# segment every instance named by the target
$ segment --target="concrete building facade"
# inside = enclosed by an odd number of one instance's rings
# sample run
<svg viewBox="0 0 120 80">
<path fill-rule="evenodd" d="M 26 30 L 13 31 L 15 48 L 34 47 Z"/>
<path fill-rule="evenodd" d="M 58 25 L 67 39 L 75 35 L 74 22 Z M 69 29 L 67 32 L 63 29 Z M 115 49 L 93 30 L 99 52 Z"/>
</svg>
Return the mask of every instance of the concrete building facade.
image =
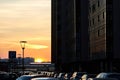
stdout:
<svg viewBox="0 0 120 80">
<path fill-rule="evenodd" d="M 120 70 L 120 41 L 119 43 L 120 37 L 120 21 L 120 10 L 119 12 L 120 6 L 120 0 L 52 0 L 52 49 L 52 62 L 55 63 L 56 69 L 56 70 L 61 71 L 83 71 L 97 73 L 105 71 L 109 72 L 111 71 L 115 72 L 119 72 Z M 90 66 L 87 65 L 89 64 Z"/>
<path fill-rule="evenodd" d="M 89 59 L 88 55 L 88 7 L 85 6 L 88 5 L 88 0 L 52 0 L 52 43 L 51 41 L 52 45 L 52 62 L 55 63 L 56 67 L 56 70 L 61 71 L 77 71 L 81 70 L 81 66 L 82 62 L 87 61 Z M 82 13 L 81 11 L 82 9 Z"/>
<path fill-rule="evenodd" d="M 96 64 L 92 66 L 97 66 L 98 69 L 97 70 L 96 68 L 97 72 L 106 71 L 118 71 L 120 70 L 119 66 L 120 58 L 120 54 L 119 48 L 120 50 L 119 44 L 120 46 L 119 38 L 120 40 L 119 24 L 120 26 L 119 20 L 120 22 L 119 16 L 120 10 L 119 12 L 120 2 L 119 0 L 89 0 L 89 26 L 90 42 L 90 57 L 94 64 Z"/>
</svg>

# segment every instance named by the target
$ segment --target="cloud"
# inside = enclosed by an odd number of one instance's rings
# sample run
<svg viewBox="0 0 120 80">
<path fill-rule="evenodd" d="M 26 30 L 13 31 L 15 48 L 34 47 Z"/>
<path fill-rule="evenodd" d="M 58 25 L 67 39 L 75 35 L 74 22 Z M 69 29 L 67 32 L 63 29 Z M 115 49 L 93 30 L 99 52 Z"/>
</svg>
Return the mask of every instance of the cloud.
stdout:
<svg viewBox="0 0 120 80">
<path fill-rule="evenodd" d="M 42 45 L 30 44 L 26 44 L 27 49 L 28 48 L 35 49 L 39 49 L 48 48 L 48 46 Z"/>
<path fill-rule="evenodd" d="M 11 2 L 8 0 L 0 0 L 0 27 L 1 25 L 0 30 L 1 34 L 0 35 L 5 35 L 0 38 L 5 38 L 6 36 L 7 40 L 11 35 L 11 38 L 10 39 L 14 37 L 16 37 L 18 40 L 18 36 L 21 37 L 33 36 L 34 35 L 49 36 L 50 32 L 50 25 L 51 27 L 50 22 L 50 16 L 52 16 L 48 13 L 50 13 L 50 0 L 12 0 L 12 2 Z M 17 34 L 14 34 L 15 33 Z"/>
<path fill-rule="evenodd" d="M 6 19 L 11 18 L 9 19 L 13 18 L 11 19 L 18 18 L 28 18 L 31 17 L 29 18 L 34 17 L 35 18 L 36 16 L 36 18 L 40 16 L 40 17 L 44 16 L 45 17 L 50 14 L 47 13 L 50 13 L 50 3 L 46 0 L 34 0 L 36 1 L 32 0 L 16 0 L 19 2 L 11 3 L 7 3 L 7 2 L 3 4 L 1 2 L 0 5 L 0 17 L 3 18 L 8 18 Z"/>
</svg>

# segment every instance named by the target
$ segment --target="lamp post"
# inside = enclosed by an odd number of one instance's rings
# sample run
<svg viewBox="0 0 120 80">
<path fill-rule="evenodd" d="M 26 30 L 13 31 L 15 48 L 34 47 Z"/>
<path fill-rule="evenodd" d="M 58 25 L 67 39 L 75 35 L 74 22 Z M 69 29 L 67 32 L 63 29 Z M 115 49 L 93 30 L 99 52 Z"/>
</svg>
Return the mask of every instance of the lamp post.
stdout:
<svg viewBox="0 0 120 80">
<path fill-rule="evenodd" d="M 22 63 L 22 69 L 24 75 L 24 55 L 25 43 L 27 43 L 27 41 L 20 41 L 21 46 L 22 50 L 22 56 L 23 54 Z"/>
</svg>

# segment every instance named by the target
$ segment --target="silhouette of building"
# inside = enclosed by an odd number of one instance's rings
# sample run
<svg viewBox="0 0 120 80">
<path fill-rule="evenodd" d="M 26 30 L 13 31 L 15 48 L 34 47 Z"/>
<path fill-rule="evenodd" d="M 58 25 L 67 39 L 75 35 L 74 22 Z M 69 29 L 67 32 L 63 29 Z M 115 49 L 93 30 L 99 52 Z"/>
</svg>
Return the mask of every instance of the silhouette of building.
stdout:
<svg viewBox="0 0 120 80">
<path fill-rule="evenodd" d="M 9 61 L 8 59 L 9 63 L 9 71 L 12 72 L 13 72 L 16 67 L 17 63 L 16 58 L 16 51 L 10 51 L 8 52 L 9 56 Z"/>
<path fill-rule="evenodd" d="M 16 58 L 16 51 L 10 51 L 8 52 L 9 56 L 9 59 L 13 59 Z"/>
<path fill-rule="evenodd" d="M 56 69 L 58 71 L 80 71 L 82 67 L 82 64 L 86 64 L 84 62 L 88 61 L 89 60 L 88 47 L 88 0 L 52 0 L 52 43 L 51 41 L 52 45 L 52 63 L 55 63 Z"/>
<path fill-rule="evenodd" d="M 34 58 L 30 57 L 25 57 L 24 60 L 25 65 L 26 64 L 31 64 L 29 63 L 34 62 Z"/>
<path fill-rule="evenodd" d="M 120 1 L 118 0 L 89 0 L 89 25 L 90 41 L 90 56 L 93 64 L 91 64 L 91 68 L 92 67 L 96 66 L 96 70 L 97 72 L 106 71 L 120 71 L 120 54 L 120 41 L 119 43 L 120 35 L 120 21 L 120 10 L 119 12 L 120 5 Z"/>
<path fill-rule="evenodd" d="M 5 72 L 9 71 L 9 64 L 8 59 L 1 59 L 0 57 L 0 71 L 7 71 Z"/>
</svg>

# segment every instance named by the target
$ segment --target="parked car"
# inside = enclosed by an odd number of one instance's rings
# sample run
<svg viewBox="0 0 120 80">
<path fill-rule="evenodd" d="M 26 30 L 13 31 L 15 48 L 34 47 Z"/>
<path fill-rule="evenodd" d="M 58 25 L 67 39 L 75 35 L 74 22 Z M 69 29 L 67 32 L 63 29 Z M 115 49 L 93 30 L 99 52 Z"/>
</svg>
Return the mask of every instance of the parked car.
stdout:
<svg viewBox="0 0 120 80">
<path fill-rule="evenodd" d="M 34 78 L 30 80 L 60 80 L 58 78 L 50 77 L 42 77 L 40 78 Z"/>
<path fill-rule="evenodd" d="M 120 80 L 120 73 L 109 73 L 101 72 L 103 73 L 99 73 L 96 77 L 97 78 L 91 78 L 87 80 Z"/>
<path fill-rule="evenodd" d="M 0 72 L 0 80 L 10 80 L 9 74 L 6 72 Z"/>
<path fill-rule="evenodd" d="M 72 73 L 67 73 L 64 75 L 64 79 L 66 80 L 70 80 L 70 78 L 72 75 Z"/>
<path fill-rule="evenodd" d="M 17 78 L 16 80 L 31 80 L 33 78 L 42 77 L 46 77 L 43 75 L 39 75 L 35 74 L 37 75 L 23 75 Z"/>
<path fill-rule="evenodd" d="M 80 80 L 84 73 L 85 74 L 87 73 L 85 72 L 74 72 L 71 78 L 69 79 L 72 80 Z"/>
<path fill-rule="evenodd" d="M 96 78 L 116 78 L 120 80 L 120 73 L 102 73 L 98 74 Z"/>
<path fill-rule="evenodd" d="M 60 80 L 63 80 L 64 78 L 65 73 L 58 73 L 60 74 L 56 77 Z"/>
<path fill-rule="evenodd" d="M 110 78 L 88 78 L 88 80 L 118 80 L 120 79 Z"/>
<path fill-rule="evenodd" d="M 11 79 L 8 80 L 16 80 L 17 77 L 18 79 L 18 75 L 15 73 L 7 73 L 9 74 L 9 78 Z"/>
<path fill-rule="evenodd" d="M 88 78 L 95 78 L 97 74 L 84 74 L 81 78 L 80 80 L 88 80 Z"/>
<path fill-rule="evenodd" d="M 58 78 L 56 77 L 60 74 L 56 73 L 55 73 L 53 77 L 56 78 Z"/>
</svg>

